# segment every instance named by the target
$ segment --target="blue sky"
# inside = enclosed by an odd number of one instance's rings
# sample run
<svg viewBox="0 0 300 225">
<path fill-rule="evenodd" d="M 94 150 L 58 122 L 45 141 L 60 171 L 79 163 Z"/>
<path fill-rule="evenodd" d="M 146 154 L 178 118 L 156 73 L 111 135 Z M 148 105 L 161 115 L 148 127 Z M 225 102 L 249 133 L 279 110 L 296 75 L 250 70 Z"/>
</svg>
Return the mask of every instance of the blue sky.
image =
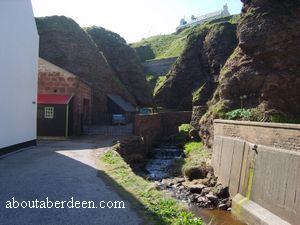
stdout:
<svg viewBox="0 0 300 225">
<path fill-rule="evenodd" d="M 32 2 L 34 13 L 36 17 L 55 15 L 64 15 L 73 19 L 82 26 L 93 26 L 91 25 L 101 26 L 120 34 L 129 43 L 141 40 L 143 38 L 159 34 L 168 34 L 174 32 L 179 23 L 180 19 L 184 17 L 188 18 L 192 15 L 198 15 L 208 13 L 217 10 L 222 9 L 223 5 L 227 2 L 231 14 L 236 14 L 240 12 L 242 5 L 239 0 L 31 0 Z"/>
</svg>

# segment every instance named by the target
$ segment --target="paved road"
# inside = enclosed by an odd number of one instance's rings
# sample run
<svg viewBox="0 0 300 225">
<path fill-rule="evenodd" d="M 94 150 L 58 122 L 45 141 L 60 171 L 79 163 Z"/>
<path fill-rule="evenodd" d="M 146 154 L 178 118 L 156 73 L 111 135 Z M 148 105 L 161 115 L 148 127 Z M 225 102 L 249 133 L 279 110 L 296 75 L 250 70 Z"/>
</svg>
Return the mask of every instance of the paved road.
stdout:
<svg viewBox="0 0 300 225">
<path fill-rule="evenodd" d="M 103 201 L 107 202 L 122 201 L 121 197 L 107 184 L 103 181 L 103 175 L 97 168 L 97 157 L 111 146 L 112 140 L 103 140 L 96 143 L 94 141 L 82 140 L 74 141 L 52 142 L 42 142 L 35 148 L 15 154 L 0 160 L 0 224 L 19 225 L 19 224 L 42 225 L 46 224 L 53 225 L 68 225 L 73 224 L 88 225 L 92 224 L 103 225 L 127 225 L 143 224 L 138 216 L 130 207 L 129 203 L 125 201 L 125 209 L 110 209 L 102 202 L 101 206 L 106 208 L 100 209 L 100 202 Z M 55 209 L 54 207 L 50 209 L 32 209 L 28 208 L 6 209 L 7 201 L 12 201 L 13 196 L 20 203 L 23 201 L 33 201 L 37 198 L 39 207 L 42 207 L 42 201 L 46 201 L 46 196 L 51 202 L 60 201 L 70 201 L 71 197 L 74 197 L 74 201 L 94 201 L 96 209 L 71 209 L 67 208 L 63 202 L 64 209 Z M 70 202 L 68 206 L 72 206 Z M 58 207 L 62 207 L 61 203 Z"/>
</svg>

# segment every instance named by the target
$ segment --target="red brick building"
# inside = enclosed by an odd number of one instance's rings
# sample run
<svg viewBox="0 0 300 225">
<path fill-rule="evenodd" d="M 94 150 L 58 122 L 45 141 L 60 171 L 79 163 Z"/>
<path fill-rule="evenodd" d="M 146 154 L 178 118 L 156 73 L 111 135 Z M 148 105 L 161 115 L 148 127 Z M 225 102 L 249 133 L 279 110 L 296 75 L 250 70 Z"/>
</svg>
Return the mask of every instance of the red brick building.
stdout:
<svg viewBox="0 0 300 225">
<path fill-rule="evenodd" d="M 91 125 L 92 103 L 92 89 L 90 85 L 82 80 L 77 76 L 45 60 L 40 58 L 39 60 L 38 79 L 38 94 L 52 94 L 66 96 L 73 96 L 73 100 L 71 112 L 72 114 L 72 133 L 76 135 L 80 134 L 83 125 Z"/>
</svg>

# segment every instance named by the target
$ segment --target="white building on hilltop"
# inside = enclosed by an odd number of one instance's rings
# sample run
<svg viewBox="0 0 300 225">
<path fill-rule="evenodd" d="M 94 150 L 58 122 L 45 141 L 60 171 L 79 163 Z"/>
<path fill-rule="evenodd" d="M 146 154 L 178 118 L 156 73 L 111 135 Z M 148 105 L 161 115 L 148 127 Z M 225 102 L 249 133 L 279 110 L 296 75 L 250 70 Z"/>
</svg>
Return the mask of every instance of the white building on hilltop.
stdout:
<svg viewBox="0 0 300 225">
<path fill-rule="evenodd" d="M 31 3 L 31 0 L 0 0 L 0 25 L 1 29 L 0 44 L 0 104 L 1 108 L 0 115 L 0 155 L 7 153 L 16 149 L 36 144 L 36 115 L 37 107 L 36 103 L 37 89 L 38 50 L 39 43 L 39 39 L 36 26 Z"/>
<path fill-rule="evenodd" d="M 197 16 L 192 15 L 190 20 L 188 21 L 184 20 L 186 19 L 182 19 L 180 20 L 180 24 L 176 29 L 177 31 L 187 27 L 193 26 L 205 23 L 206 22 L 211 20 L 225 17 L 230 16 L 230 13 L 229 13 L 227 4 L 225 4 L 222 10 L 219 10 L 214 12 L 199 16 L 195 17 Z"/>
</svg>

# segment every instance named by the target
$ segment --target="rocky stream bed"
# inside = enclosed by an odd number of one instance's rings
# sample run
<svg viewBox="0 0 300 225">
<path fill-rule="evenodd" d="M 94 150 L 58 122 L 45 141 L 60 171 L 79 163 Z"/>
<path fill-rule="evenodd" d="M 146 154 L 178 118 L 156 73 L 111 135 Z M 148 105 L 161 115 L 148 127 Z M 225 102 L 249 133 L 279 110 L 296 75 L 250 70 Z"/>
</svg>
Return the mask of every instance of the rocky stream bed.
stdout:
<svg viewBox="0 0 300 225">
<path fill-rule="evenodd" d="M 186 203 L 193 212 L 199 217 L 204 218 L 205 222 L 215 225 L 223 224 L 238 225 L 243 224 L 233 218 L 233 217 L 229 211 L 231 211 L 231 200 L 228 187 L 224 187 L 219 183 L 218 183 L 211 167 L 203 167 L 203 171 L 197 171 L 201 176 L 196 179 L 190 179 L 182 176 L 178 177 L 173 177 L 169 168 L 176 160 L 184 158 L 185 156 L 183 149 L 175 145 L 165 144 L 161 144 L 153 149 L 152 156 L 144 168 L 148 173 L 148 177 L 153 180 L 157 189 L 170 193 L 173 197 Z"/>
</svg>

